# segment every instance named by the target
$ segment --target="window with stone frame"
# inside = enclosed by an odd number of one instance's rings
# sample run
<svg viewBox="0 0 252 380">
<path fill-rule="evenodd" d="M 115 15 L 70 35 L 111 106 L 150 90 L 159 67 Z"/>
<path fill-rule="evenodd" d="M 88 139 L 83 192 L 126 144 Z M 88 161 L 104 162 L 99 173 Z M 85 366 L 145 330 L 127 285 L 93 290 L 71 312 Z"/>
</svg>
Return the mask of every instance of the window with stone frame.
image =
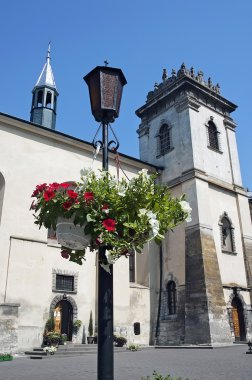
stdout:
<svg viewBox="0 0 252 380">
<path fill-rule="evenodd" d="M 53 268 L 52 275 L 52 288 L 53 292 L 73 293 L 77 293 L 78 275 L 78 273 L 76 272 L 66 270 L 54 269 Z"/>
<path fill-rule="evenodd" d="M 70 292 L 74 291 L 74 276 L 58 274 L 56 274 L 56 290 L 65 291 L 70 291 Z"/>
<path fill-rule="evenodd" d="M 167 296 L 168 314 L 171 315 L 172 315 L 176 314 L 176 285 L 174 281 L 169 281 L 167 284 Z"/>
<path fill-rule="evenodd" d="M 158 136 L 159 138 L 159 144 L 158 155 L 163 155 L 170 151 L 172 149 L 171 128 L 166 123 L 161 125 Z"/>
<path fill-rule="evenodd" d="M 220 151 L 219 134 L 219 133 L 215 124 L 212 120 L 210 120 L 207 125 L 208 141 L 208 146 L 213 149 L 219 151 Z"/>
<path fill-rule="evenodd" d="M 221 218 L 220 217 L 219 227 L 220 225 L 221 243 L 222 251 L 224 252 L 231 253 L 235 253 L 235 247 L 234 232 L 234 228 L 231 221 L 226 212 L 225 212 Z"/>
</svg>

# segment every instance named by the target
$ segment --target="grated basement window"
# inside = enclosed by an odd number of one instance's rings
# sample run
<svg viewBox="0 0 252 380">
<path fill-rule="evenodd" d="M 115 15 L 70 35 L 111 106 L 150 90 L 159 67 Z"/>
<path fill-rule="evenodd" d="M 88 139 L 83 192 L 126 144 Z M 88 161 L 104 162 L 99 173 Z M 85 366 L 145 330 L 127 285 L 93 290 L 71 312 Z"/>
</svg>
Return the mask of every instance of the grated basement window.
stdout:
<svg viewBox="0 0 252 380">
<path fill-rule="evenodd" d="M 57 274 L 56 277 L 56 290 L 67 291 L 74 291 L 74 276 L 60 275 Z"/>
</svg>

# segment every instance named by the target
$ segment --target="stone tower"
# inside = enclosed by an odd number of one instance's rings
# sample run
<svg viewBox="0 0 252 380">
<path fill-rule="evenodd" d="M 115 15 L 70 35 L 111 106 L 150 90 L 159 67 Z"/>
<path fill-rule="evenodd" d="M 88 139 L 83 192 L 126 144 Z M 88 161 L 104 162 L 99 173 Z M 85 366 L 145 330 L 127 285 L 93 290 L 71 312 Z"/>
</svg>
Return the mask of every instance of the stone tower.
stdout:
<svg viewBox="0 0 252 380">
<path fill-rule="evenodd" d="M 35 123 L 39 124 L 50 129 L 55 129 L 56 119 L 56 110 L 57 100 L 58 94 L 50 61 L 50 44 L 49 44 L 47 53 L 46 62 L 44 66 L 36 84 L 32 91 L 33 95 L 30 120 Z"/>
<path fill-rule="evenodd" d="M 195 73 L 193 68 L 187 69 L 183 63 L 178 71 L 173 70 L 170 77 L 164 69 L 161 83 L 154 86 L 154 90 L 148 93 L 145 105 L 135 112 L 142 119 L 139 127 L 140 159 L 164 168 L 160 179 L 170 188 L 173 195 L 185 194 L 192 208 L 192 221 L 168 234 L 163 246 L 159 265 L 152 270 L 156 270 L 156 280 L 151 286 L 155 288 L 158 296 L 152 308 L 154 316 L 153 321 L 153 340 L 158 344 L 227 344 L 235 340 L 247 340 L 251 333 L 251 299 L 250 295 L 252 264 L 252 231 L 247 194 L 242 185 L 235 133 L 236 125 L 230 115 L 236 109 L 235 105 L 220 95 L 220 85 L 213 85 L 211 78 L 205 80 L 202 71 Z"/>
</svg>

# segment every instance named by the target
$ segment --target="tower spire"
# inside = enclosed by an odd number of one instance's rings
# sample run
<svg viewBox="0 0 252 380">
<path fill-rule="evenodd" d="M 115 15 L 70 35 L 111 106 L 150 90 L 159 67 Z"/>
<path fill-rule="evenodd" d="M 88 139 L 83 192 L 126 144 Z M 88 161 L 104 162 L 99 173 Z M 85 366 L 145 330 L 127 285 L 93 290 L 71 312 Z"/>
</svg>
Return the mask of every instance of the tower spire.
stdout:
<svg viewBox="0 0 252 380">
<path fill-rule="evenodd" d="M 51 42 L 49 42 L 47 52 L 46 61 L 44 65 L 40 75 L 32 91 L 33 95 L 31 113 L 30 121 L 41 125 L 51 129 L 55 129 L 56 117 L 56 105 L 58 93 L 51 65 Z"/>
</svg>

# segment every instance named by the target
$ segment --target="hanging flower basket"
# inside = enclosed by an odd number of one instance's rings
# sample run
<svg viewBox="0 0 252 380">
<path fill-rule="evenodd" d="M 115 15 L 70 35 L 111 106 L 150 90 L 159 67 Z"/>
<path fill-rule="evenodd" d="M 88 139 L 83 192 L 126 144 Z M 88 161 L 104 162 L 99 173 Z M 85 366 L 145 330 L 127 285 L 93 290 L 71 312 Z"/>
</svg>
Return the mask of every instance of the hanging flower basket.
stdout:
<svg viewBox="0 0 252 380">
<path fill-rule="evenodd" d="M 32 203 L 31 208 L 34 212 L 35 222 L 39 227 L 53 228 L 56 232 L 58 240 L 62 247 L 61 256 L 82 265 L 87 247 L 91 252 L 101 247 L 107 247 L 106 255 L 109 265 L 123 255 L 126 255 L 133 250 L 141 254 L 144 244 L 152 239 L 157 243 L 161 242 L 166 232 L 184 221 L 190 221 L 190 215 L 191 209 L 184 196 L 177 198 L 171 196 L 166 186 L 156 184 L 157 175 L 148 175 L 144 168 L 138 175 L 127 182 L 124 178 L 119 181 L 107 172 L 103 171 L 96 173 L 91 170 L 85 170 L 79 183 L 68 182 L 37 185 L 32 195 L 35 199 Z"/>
<path fill-rule="evenodd" d="M 91 240 L 91 234 L 85 234 L 84 230 L 86 225 L 86 223 L 82 226 L 74 224 L 74 215 L 70 218 L 60 217 L 57 219 L 56 230 L 56 235 L 58 243 L 63 246 L 70 249 L 75 250 L 82 250 L 86 248 L 90 244 Z"/>
</svg>

